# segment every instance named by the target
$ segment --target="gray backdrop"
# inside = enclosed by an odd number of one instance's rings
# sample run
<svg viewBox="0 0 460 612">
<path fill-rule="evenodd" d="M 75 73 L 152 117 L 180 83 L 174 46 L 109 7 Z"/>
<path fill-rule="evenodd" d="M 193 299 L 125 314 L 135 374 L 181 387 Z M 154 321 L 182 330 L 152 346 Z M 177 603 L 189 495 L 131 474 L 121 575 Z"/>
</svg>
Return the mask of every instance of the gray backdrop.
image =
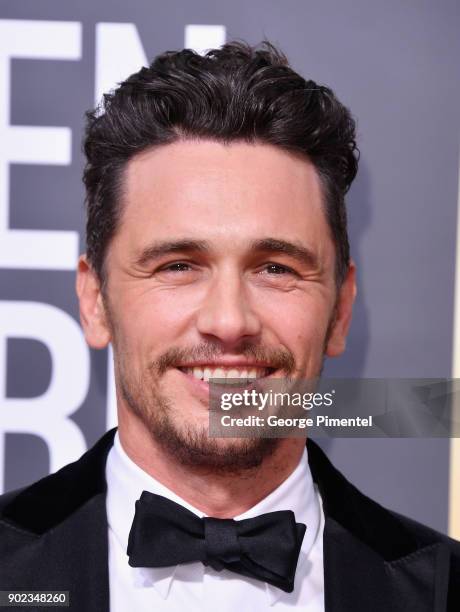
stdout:
<svg viewBox="0 0 460 612">
<path fill-rule="evenodd" d="M 280 45 L 299 72 L 331 87 L 357 118 L 362 161 L 358 178 L 348 197 L 352 254 L 358 265 L 359 294 L 346 355 L 327 364 L 326 375 L 376 377 L 450 377 L 452 369 L 452 336 L 458 176 L 460 5 L 455 1 L 283 0 L 234 0 L 230 3 L 202 0 L 161 3 L 152 0 L 108 1 L 18 0 L 0 3 L 0 51 L 4 69 L 0 100 L 3 111 L 0 161 L 8 178 L 6 200 L 9 215 L 0 220 L 0 362 L 0 462 L 5 490 L 21 486 L 48 473 L 50 469 L 94 442 L 111 423 L 107 352 L 90 352 L 91 374 L 86 382 L 72 319 L 78 321 L 72 264 L 77 248 L 71 234 L 64 234 L 67 252 L 43 234 L 44 245 L 29 234 L 9 248 L 12 230 L 79 232 L 81 249 L 84 228 L 81 141 L 84 110 L 93 106 L 99 88 L 113 77 L 126 40 L 136 56 L 135 32 L 148 60 L 161 51 L 185 46 L 185 25 L 223 25 L 227 40 L 240 37 L 254 44 L 265 37 Z M 384 504 L 446 532 L 450 441 L 442 439 L 404 440 L 322 440 L 330 457 L 362 490 Z M 63 29 L 59 50 L 37 59 L 20 50 L 22 42 L 27 47 L 30 36 L 43 36 L 46 31 L 29 31 L 6 20 L 71 22 L 69 31 Z M 56 135 L 44 133 L 45 143 L 28 151 L 28 131 L 19 154 L 9 153 L 13 126 L 51 126 L 71 129 Z M 47 406 L 33 401 L 45 394 L 60 359 L 62 387 Z M 61 326 L 63 338 L 75 336 L 74 345 L 66 350 L 45 338 Z M 56 164 L 46 147 L 56 136 L 55 148 L 69 149 Z M 109 24 L 134 24 L 120 30 L 118 50 L 110 55 L 115 39 Z M 66 390 L 75 404 L 72 414 L 63 414 Z M 36 333 L 27 331 L 27 318 L 38 321 Z M 20 48 L 7 59 L 6 43 Z M 59 311 L 69 315 L 61 321 Z"/>
</svg>

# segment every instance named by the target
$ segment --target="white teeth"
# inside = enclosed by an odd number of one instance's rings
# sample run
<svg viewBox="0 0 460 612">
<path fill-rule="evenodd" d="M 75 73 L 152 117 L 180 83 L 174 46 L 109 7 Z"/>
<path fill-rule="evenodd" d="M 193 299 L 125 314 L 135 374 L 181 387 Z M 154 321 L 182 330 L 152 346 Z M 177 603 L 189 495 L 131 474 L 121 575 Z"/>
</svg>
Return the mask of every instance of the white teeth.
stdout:
<svg viewBox="0 0 460 612">
<path fill-rule="evenodd" d="M 235 379 L 254 379 L 263 377 L 267 375 L 267 369 L 260 367 L 254 367 L 250 369 L 226 368 L 221 367 L 213 368 L 208 366 L 204 367 L 195 366 L 197 367 L 185 367 L 181 368 L 185 373 L 193 375 L 196 379 L 203 380 L 207 382 L 211 379 L 226 379 L 230 383 Z"/>
</svg>

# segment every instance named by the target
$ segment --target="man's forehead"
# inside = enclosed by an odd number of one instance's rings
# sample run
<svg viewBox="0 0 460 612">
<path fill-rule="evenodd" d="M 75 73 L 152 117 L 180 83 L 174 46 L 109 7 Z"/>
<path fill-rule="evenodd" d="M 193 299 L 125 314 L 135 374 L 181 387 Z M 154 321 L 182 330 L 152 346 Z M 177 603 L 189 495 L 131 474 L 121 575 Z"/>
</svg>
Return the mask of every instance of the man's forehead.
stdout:
<svg viewBox="0 0 460 612">
<path fill-rule="evenodd" d="M 165 197 L 183 199 L 200 200 L 207 196 L 220 195 L 220 202 L 226 194 L 230 197 L 239 196 L 241 200 L 260 197 L 271 201 L 277 198 L 285 201 L 294 199 L 316 201 L 321 199 L 321 184 L 316 170 L 307 158 L 292 154 L 272 145 L 257 143 L 236 142 L 228 144 L 207 140 L 182 140 L 177 142 L 147 150 L 137 155 L 128 162 L 124 176 L 124 197 L 126 205 L 133 201 L 160 201 Z"/>
<path fill-rule="evenodd" d="M 324 261 L 334 258 L 334 249 L 325 215 L 319 178 L 311 163 L 270 145 L 239 143 L 227 145 L 209 141 L 183 141 L 146 151 L 130 161 L 126 169 L 124 180 L 122 215 L 115 241 L 124 243 L 131 253 L 130 259 L 142 259 L 143 253 L 156 243 L 176 240 L 205 241 L 216 251 L 228 249 L 248 253 L 254 244 L 268 238 L 281 242 L 300 245 Z"/>
</svg>

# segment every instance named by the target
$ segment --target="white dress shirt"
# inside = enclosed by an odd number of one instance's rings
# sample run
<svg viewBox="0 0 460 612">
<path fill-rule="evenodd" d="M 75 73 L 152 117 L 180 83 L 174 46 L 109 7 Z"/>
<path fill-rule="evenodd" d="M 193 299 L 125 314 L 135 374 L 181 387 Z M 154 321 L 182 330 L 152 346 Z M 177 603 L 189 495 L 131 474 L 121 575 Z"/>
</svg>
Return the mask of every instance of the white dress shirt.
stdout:
<svg viewBox="0 0 460 612">
<path fill-rule="evenodd" d="M 226 570 L 219 572 L 198 562 L 163 568 L 133 568 L 129 566 L 126 552 L 129 534 L 135 511 L 135 502 L 144 490 L 163 496 L 181 505 L 200 517 L 206 516 L 145 472 L 130 459 L 122 448 L 117 432 L 106 462 L 109 560 L 110 612 L 182 612 L 186 610 L 190 612 L 261 612 L 265 610 L 271 612 L 292 611 L 293 606 L 309 612 L 324 612 L 323 539 L 324 519 L 320 495 L 312 480 L 306 448 L 298 465 L 288 478 L 265 498 L 250 509 L 233 518 L 239 520 L 278 510 L 293 510 L 297 521 L 307 526 L 298 562 L 293 593 L 287 593 L 267 583 Z"/>
</svg>

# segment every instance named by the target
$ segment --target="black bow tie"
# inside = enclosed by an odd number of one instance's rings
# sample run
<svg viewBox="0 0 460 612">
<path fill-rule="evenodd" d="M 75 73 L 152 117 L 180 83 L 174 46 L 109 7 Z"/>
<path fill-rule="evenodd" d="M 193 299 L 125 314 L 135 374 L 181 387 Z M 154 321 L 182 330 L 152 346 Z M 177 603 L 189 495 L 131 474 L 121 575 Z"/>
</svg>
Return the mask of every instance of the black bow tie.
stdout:
<svg viewBox="0 0 460 612">
<path fill-rule="evenodd" d="M 200 518 L 188 510 L 162 496 L 143 491 L 136 505 L 135 515 L 129 536 L 128 545 L 129 565 L 133 567 L 163 567 L 198 561 L 219 571 L 227 569 L 239 574 L 269 583 L 287 592 L 293 592 L 295 572 L 302 542 L 306 529 L 304 524 L 295 522 L 295 515 L 291 510 L 267 513 L 254 518 L 241 520 L 223 519 L 208 517 Z"/>
</svg>

